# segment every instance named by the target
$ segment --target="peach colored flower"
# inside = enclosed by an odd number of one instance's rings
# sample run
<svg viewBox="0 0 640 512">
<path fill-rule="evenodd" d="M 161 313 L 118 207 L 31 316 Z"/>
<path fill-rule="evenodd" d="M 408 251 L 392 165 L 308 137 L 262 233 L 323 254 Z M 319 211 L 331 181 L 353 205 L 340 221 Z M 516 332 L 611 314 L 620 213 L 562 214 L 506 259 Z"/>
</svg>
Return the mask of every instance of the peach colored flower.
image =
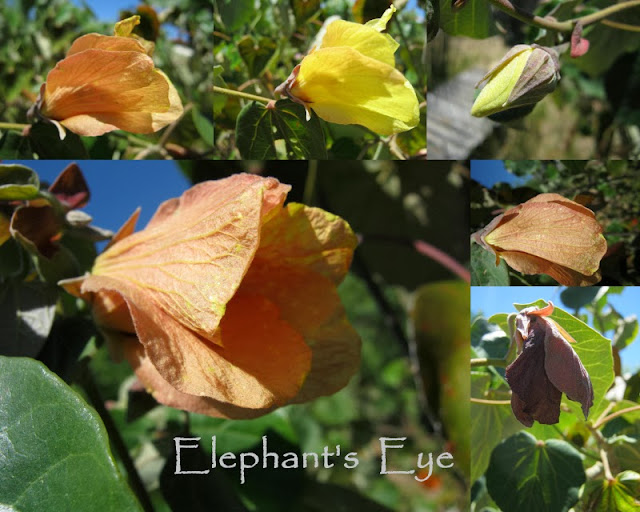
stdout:
<svg viewBox="0 0 640 512">
<path fill-rule="evenodd" d="M 607 243 L 602 233 L 602 229 L 591 210 L 575 202 L 556 194 L 546 193 L 537 196 L 515 207 L 509 209 L 497 217 L 483 229 L 473 234 L 472 239 L 496 256 L 496 266 L 502 257 L 509 266 L 524 274 L 547 274 L 565 286 L 583 286 L 597 283 L 601 279 L 599 270 L 600 262 L 607 249 Z"/>
<path fill-rule="evenodd" d="M 304 402 L 342 389 L 359 366 L 360 339 L 347 320 L 336 289 L 348 270 L 357 240 L 346 222 L 323 210 L 293 203 L 282 208 L 289 187 L 271 178 L 242 174 L 221 180 L 201 183 L 161 205 L 145 229 L 133 235 L 137 213 L 123 226 L 105 252 L 98 257 L 90 275 L 61 283 L 69 292 L 92 303 L 95 320 L 113 348 L 120 349 L 140 379 L 159 402 L 177 408 L 219 417 L 244 418 L 259 416 L 285 404 Z"/>
<path fill-rule="evenodd" d="M 155 67 L 151 55 L 154 45 L 130 33 L 139 22 L 139 16 L 134 16 L 116 24 L 113 37 L 94 33 L 85 35 L 75 40 L 64 58 L 47 75 L 46 83 L 41 86 L 39 98 L 29 115 L 53 122 L 58 128 L 62 140 L 65 135 L 65 128 L 79 135 L 96 136 L 118 129 L 136 133 L 150 133 L 158 131 L 181 116 L 183 111 L 181 100 L 175 88 L 167 76 Z"/>
</svg>

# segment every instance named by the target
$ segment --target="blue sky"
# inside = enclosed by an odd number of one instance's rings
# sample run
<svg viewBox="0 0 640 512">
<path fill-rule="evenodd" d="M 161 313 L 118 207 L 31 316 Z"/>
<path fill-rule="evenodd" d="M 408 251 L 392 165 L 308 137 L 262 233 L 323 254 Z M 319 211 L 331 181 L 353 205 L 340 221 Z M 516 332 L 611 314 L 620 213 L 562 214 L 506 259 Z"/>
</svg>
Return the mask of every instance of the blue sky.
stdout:
<svg viewBox="0 0 640 512">
<path fill-rule="evenodd" d="M 129 10 L 134 11 L 140 2 L 133 0 L 73 0 L 74 4 L 81 6 L 86 3 L 95 14 L 100 21 L 115 21 L 119 19 L 119 12 L 126 9 Z"/>
<path fill-rule="evenodd" d="M 471 314 L 482 312 L 486 318 L 498 313 L 508 313 L 515 312 L 514 303 L 529 303 L 539 299 L 550 300 L 559 307 L 571 313 L 571 309 L 563 305 L 559 295 L 564 287 L 471 287 Z M 640 287 L 626 287 L 622 294 L 609 294 L 609 303 L 624 317 L 634 314 L 640 317 Z M 637 339 L 620 354 L 624 370 L 640 369 L 640 340 Z M 613 333 L 609 332 L 605 336 L 611 338 Z"/>
<path fill-rule="evenodd" d="M 509 172 L 505 169 L 503 161 L 499 160 L 473 160 L 471 163 L 471 178 L 477 181 L 486 187 L 491 188 L 495 183 L 502 182 L 508 183 L 515 187 L 521 185 L 527 182 L 525 178 L 518 177 Z"/>
<path fill-rule="evenodd" d="M 180 196 L 190 185 L 175 162 L 169 161 L 76 161 L 84 175 L 91 192 L 90 202 L 83 210 L 94 218 L 94 225 L 115 231 L 124 223 L 138 206 L 143 207 L 138 223 L 138 229 L 143 228 L 151 217 L 160 203 L 169 198 Z M 31 160 L 29 161 L 13 161 L 4 163 L 19 163 L 35 170 L 43 181 L 52 182 L 57 176 L 71 161 L 59 160 L 43 161 Z"/>
</svg>

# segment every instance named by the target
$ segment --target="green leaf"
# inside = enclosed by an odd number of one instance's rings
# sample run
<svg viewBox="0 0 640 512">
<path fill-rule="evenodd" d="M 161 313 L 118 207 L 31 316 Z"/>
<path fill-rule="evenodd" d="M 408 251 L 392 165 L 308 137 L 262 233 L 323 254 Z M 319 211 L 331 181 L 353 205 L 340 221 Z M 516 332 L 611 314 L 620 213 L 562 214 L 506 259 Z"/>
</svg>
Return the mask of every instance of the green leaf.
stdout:
<svg viewBox="0 0 640 512">
<path fill-rule="evenodd" d="M 519 432 L 499 444 L 493 451 L 487 473 L 487 487 L 491 496 L 503 512 L 566 512 L 576 503 L 580 486 L 586 481 L 580 453 L 568 443 L 555 439 L 540 441 L 527 432 Z"/>
<path fill-rule="evenodd" d="M 40 184 L 37 174 L 31 169 L 22 165 L 13 164 L 11 165 L 0 165 L 0 200 L 22 200 L 31 199 L 37 196 Z"/>
<path fill-rule="evenodd" d="M 214 136 L 213 123 L 204 115 L 200 111 L 196 106 L 192 110 L 192 118 L 195 126 L 200 136 L 205 142 L 208 145 L 213 145 Z"/>
<path fill-rule="evenodd" d="M 559 308 L 554 306 L 554 311 L 550 318 L 554 320 L 569 334 L 573 337 L 576 343 L 571 346 L 576 352 L 589 375 L 592 383 L 594 394 L 594 403 L 589 414 L 590 418 L 595 419 L 607 406 L 609 401 L 604 397 L 614 380 L 612 348 L 609 340 L 583 322 Z M 563 395 L 562 402 L 570 408 L 572 413 L 580 418 L 584 417 L 579 404 L 568 399 Z M 518 311 L 531 306 L 544 307 L 548 304 L 543 299 L 529 304 L 513 304 Z M 561 410 L 561 416 L 566 413 Z"/>
<path fill-rule="evenodd" d="M 247 68 L 250 77 L 258 77 L 262 74 L 272 58 L 273 58 L 277 50 L 277 45 L 274 40 L 266 37 L 261 37 L 257 42 L 251 35 L 246 35 L 237 42 L 237 48 L 239 53 Z"/>
<path fill-rule="evenodd" d="M 577 310 L 584 306 L 593 302 L 599 294 L 601 287 L 568 287 L 562 291 L 560 297 L 564 305 L 575 310 Z"/>
<path fill-rule="evenodd" d="M 243 159 L 261 160 L 277 158 L 275 146 L 276 140 L 284 139 L 289 159 L 323 159 L 327 157 L 323 130 L 318 117 L 312 112 L 310 121 L 306 121 L 304 107 L 289 100 L 281 100 L 275 103 L 275 108 L 267 108 L 261 104 L 253 102 L 244 107 L 238 116 L 236 127 L 236 142 Z"/>
<path fill-rule="evenodd" d="M 308 19 L 316 13 L 319 9 L 321 4 L 321 0 L 290 0 L 290 3 L 293 10 L 297 25 L 300 26 Z"/>
<path fill-rule="evenodd" d="M 255 0 L 214 0 L 214 6 L 217 10 L 226 28 L 231 32 L 238 30 L 248 23 L 256 13 L 255 10 Z"/>
<path fill-rule="evenodd" d="M 110 453 L 107 436 L 100 418 L 78 395 L 40 362 L 25 358 L 0 357 L 0 424 L 2 428 L 2 456 L 0 460 L 0 502 L 5 510 L 53 510 L 132 511 L 142 510 L 120 474 Z"/>
<path fill-rule="evenodd" d="M 447 34 L 465 36 L 478 39 L 486 38 L 493 34 L 492 17 L 491 12 L 485 0 L 469 0 L 461 10 L 454 11 L 451 0 L 438 0 L 440 3 L 440 26 Z"/>
<path fill-rule="evenodd" d="M 633 471 L 624 471 L 616 476 L 613 480 L 602 479 L 589 481 L 585 486 L 583 494 L 584 505 L 584 509 L 593 512 L 608 512 L 612 511 L 621 512 L 636 512 L 640 507 L 640 474 Z"/>
<path fill-rule="evenodd" d="M 33 155 L 28 137 L 22 136 L 21 134 L 14 131 L 8 130 L 0 138 L 0 159 L 32 159 Z"/>
<path fill-rule="evenodd" d="M 473 482 L 483 475 L 488 466 L 493 449 L 504 438 L 520 430 L 522 426 L 515 418 L 509 405 L 491 405 L 471 402 L 471 420 L 470 424 L 471 436 L 470 442 L 471 448 L 471 481 Z M 491 377 L 488 373 L 471 372 L 471 397 L 485 399 L 489 398 L 496 399 L 491 395 L 487 395 Z"/>
<path fill-rule="evenodd" d="M 275 129 L 273 123 L 271 112 L 258 102 L 251 102 L 242 109 L 237 118 L 236 127 L 236 144 L 241 154 L 244 159 L 259 160 L 276 159 L 275 140 Z"/>
<path fill-rule="evenodd" d="M 45 343 L 53 324 L 57 294 L 55 289 L 38 281 L 26 283 L 21 282 L 6 284 L 0 292 L 0 354 L 10 356 L 19 356 L 36 357 Z"/>
<path fill-rule="evenodd" d="M 8 238 L 0 247 L 0 282 L 6 278 L 17 276 L 25 269 L 26 258 L 18 242 L 12 238 Z"/>
<path fill-rule="evenodd" d="M 61 140 L 57 129 L 53 124 L 47 123 L 37 123 L 31 126 L 30 135 L 30 139 L 33 149 L 41 159 L 88 159 L 89 155 L 83 143 L 81 138 L 77 135 L 67 130 L 65 139 Z"/>
<path fill-rule="evenodd" d="M 281 136 L 284 140 L 288 150 L 289 159 L 298 159 L 302 160 L 313 159 L 326 159 L 327 155 L 323 129 L 318 116 L 312 111 L 310 121 L 306 121 L 306 113 L 303 106 L 288 100 L 281 100 L 276 103 L 276 108 L 274 112 L 274 121 Z"/>
<path fill-rule="evenodd" d="M 634 341 L 638 334 L 638 320 L 636 315 L 631 315 L 619 321 L 618 325 L 613 338 L 614 345 L 618 350 L 622 350 Z"/>
<path fill-rule="evenodd" d="M 477 244 L 471 243 L 471 286 L 508 286 L 509 282 L 508 267 L 502 258 L 496 267 L 495 255 L 484 249 Z"/>
</svg>

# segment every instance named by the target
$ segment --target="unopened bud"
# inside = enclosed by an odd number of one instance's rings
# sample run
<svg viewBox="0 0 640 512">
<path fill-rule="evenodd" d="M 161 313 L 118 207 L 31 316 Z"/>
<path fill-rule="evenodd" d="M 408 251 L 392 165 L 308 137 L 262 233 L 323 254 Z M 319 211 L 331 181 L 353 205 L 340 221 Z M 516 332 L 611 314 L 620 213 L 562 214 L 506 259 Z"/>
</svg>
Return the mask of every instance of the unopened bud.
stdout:
<svg viewBox="0 0 640 512">
<path fill-rule="evenodd" d="M 483 117 L 517 107 L 533 105 L 555 89 L 560 77 L 558 55 L 553 49 L 536 45 L 515 45 L 494 68 L 490 70 L 476 86 L 486 83 L 473 104 L 471 114 L 477 117 Z"/>
</svg>

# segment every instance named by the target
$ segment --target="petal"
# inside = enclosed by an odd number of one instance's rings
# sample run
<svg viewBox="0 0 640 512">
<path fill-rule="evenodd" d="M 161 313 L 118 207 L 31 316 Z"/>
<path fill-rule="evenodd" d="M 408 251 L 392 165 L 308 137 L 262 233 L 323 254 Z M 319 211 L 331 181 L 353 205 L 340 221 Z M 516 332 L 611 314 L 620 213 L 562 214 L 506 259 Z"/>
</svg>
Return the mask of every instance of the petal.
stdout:
<svg viewBox="0 0 640 512">
<path fill-rule="evenodd" d="M 392 67 L 366 56 L 351 48 L 339 47 L 318 50 L 305 57 L 302 61 L 296 82 L 291 91 L 292 95 L 305 102 L 324 120 L 340 124 L 360 124 L 381 135 L 388 135 L 408 130 L 416 126 L 419 121 L 418 101 L 414 89 L 401 73 Z"/>
<path fill-rule="evenodd" d="M 545 274 L 550 276 L 561 284 L 568 286 L 590 286 L 598 283 L 601 279 L 601 275 L 599 271 L 587 276 L 561 265 L 550 262 L 542 258 L 522 252 L 508 251 L 504 252 L 499 252 L 499 256 L 503 258 L 510 267 L 524 274 Z"/>
<path fill-rule="evenodd" d="M 90 198 L 90 192 L 88 186 L 80 169 L 75 163 L 70 163 L 58 176 L 49 188 L 50 192 L 69 209 L 74 209 L 81 208 L 87 204 Z"/>
<path fill-rule="evenodd" d="M 294 401 L 303 402 L 319 396 L 331 394 L 345 386 L 358 368 L 360 359 L 360 338 L 349 324 L 335 286 L 344 278 L 356 244 L 356 239 L 347 223 L 337 217 L 322 210 L 298 204 L 290 204 L 264 226 L 261 245 L 240 289 L 266 297 L 278 306 L 284 319 L 303 335 L 304 339 L 313 351 L 312 367 L 302 389 Z"/>
<path fill-rule="evenodd" d="M 290 203 L 264 225 L 262 230 L 260 246 L 256 257 L 260 260 L 269 260 L 283 266 L 305 268 L 322 275 L 337 284 L 342 281 L 350 266 L 357 240 L 349 225 L 339 217 L 321 209 L 309 207 L 298 203 Z"/>
<path fill-rule="evenodd" d="M 531 420 L 536 420 L 543 424 L 554 424 L 559 421 L 560 405 L 562 393 L 552 383 L 547 377 L 544 366 L 545 357 L 544 329 L 538 316 L 530 319 L 531 328 L 522 353 L 516 359 L 513 363 L 506 368 L 505 377 L 513 393 L 517 396 L 518 400 L 512 399 L 512 409 L 518 420 L 527 426 L 531 426 Z"/>
<path fill-rule="evenodd" d="M 395 68 L 395 61 L 394 54 L 399 45 L 395 40 L 372 27 L 342 20 L 337 20 L 328 25 L 328 26 L 319 48 L 349 47 L 357 51 L 366 56 L 386 64 Z"/>
<path fill-rule="evenodd" d="M 125 356 L 132 366 L 138 378 L 158 402 L 171 407 L 196 413 L 216 417 L 239 419 L 248 419 L 263 415 L 275 408 L 256 409 L 246 408 L 213 399 L 209 397 L 197 396 L 180 392 L 164 380 L 149 358 L 145 353 L 144 348 L 140 343 L 125 343 Z"/>
<path fill-rule="evenodd" d="M 521 252 L 538 257 L 588 276 L 593 274 L 598 270 L 600 262 L 606 251 L 606 241 L 602 235 L 602 228 L 596 220 L 594 213 L 582 206 L 555 194 L 542 194 L 504 213 L 510 215 L 509 221 L 504 221 L 483 239 L 498 252 L 506 251 Z"/>
<path fill-rule="evenodd" d="M 520 50 L 509 58 L 504 60 L 487 75 L 482 80 L 489 80 L 485 87 L 481 90 L 474 103 L 471 110 L 472 115 L 478 117 L 487 116 L 502 110 L 508 101 L 510 95 L 522 73 L 533 49 L 529 47 Z"/>
<path fill-rule="evenodd" d="M 248 175 L 237 175 L 231 178 L 202 183 L 188 190 L 182 196 L 162 205 L 145 230 L 132 234 L 110 247 L 96 259 L 93 274 L 105 275 L 145 290 L 162 310 L 190 330 L 214 342 L 220 342 L 214 336 L 227 304 L 235 293 L 258 247 L 262 218 L 276 206 L 282 204 L 289 189 L 275 180 Z"/>
<path fill-rule="evenodd" d="M 563 334 L 563 331 L 552 319 L 543 319 L 546 325 L 546 331 L 544 340 L 545 346 L 545 370 L 548 377 L 554 386 L 567 395 L 569 399 L 581 403 L 583 412 L 586 420 L 594 398 L 592 385 L 589 375 L 575 352 Z"/>
<path fill-rule="evenodd" d="M 141 44 L 135 39 L 128 37 L 107 36 L 95 33 L 91 33 L 80 37 L 73 42 L 66 55 L 67 57 L 89 49 L 96 49 L 112 51 L 119 51 L 123 52 L 128 51 L 143 53 L 144 54 L 145 50 Z"/>
<path fill-rule="evenodd" d="M 232 403 L 242 408 L 262 409 L 285 404 L 296 395 L 309 370 L 311 353 L 300 334 L 279 318 L 277 307 L 266 299 L 254 296 L 237 296 L 229 303 L 220 330 L 226 346 L 221 347 L 189 330 L 160 308 L 149 294 L 136 286 L 107 277 L 91 275 L 82 284 L 82 293 L 110 291 L 119 294 L 127 304 L 139 339 L 152 364 L 166 382 L 182 393 L 211 398 L 218 401 Z M 111 329 L 111 325 L 103 324 L 99 327 Z M 252 315 L 247 322 L 247 311 Z M 103 321 L 110 322 L 111 318 L 105 317 Z"/>
<path fill-rule="evenodd" d="M 111 130 L 115 127 L 136 133 L 149 133 L 159 129 L 159 124 L 167 121 L 166 117 L 154 119 L 154 114 L 169 113 L 175 119 L 177 107 L 175 89 L 171 90 L 170 82 L 164 74 L 154 69 L 153 61 L 145 54 L 127 51 L 123 52 L 89 49 L 63 59 L 48 73 L 42 109 L 43 116 L 59 121 L 67 128 L 81 135 L 99 135 Z"/>
<path fill-rule="evenodd" d="M 303 402 L 317 397 L 331 394 L 345 386 L 358 369 L 360 361 L 360 340 L 358 335 L 349 323 L 334 284 L 328 279 L 316 273 L 293 267 L 282 267 L 273 262 L 260 262 L 252 266 L 240 290 L 245 293 L 260 294 L 278 306 L 283 319 L 301 334 L 313 353 L 311 371 L 306 380 L 302 389 L 294 401 Z M 226 347 L 227 340 L 223 339 Z"/>
<path fill-rule="evenodd" d="M 10 231 L 13 237 L 35 250 L 46 258 L 51 259 L 59 249 L 58 241 L 62 234 L 63 225 L 59 217 L 52 206 L 47 205 L 42 207 L 28 206 L 22 206 L 17 208 L 12 215 L 10 226 Z"/>
</svg>

